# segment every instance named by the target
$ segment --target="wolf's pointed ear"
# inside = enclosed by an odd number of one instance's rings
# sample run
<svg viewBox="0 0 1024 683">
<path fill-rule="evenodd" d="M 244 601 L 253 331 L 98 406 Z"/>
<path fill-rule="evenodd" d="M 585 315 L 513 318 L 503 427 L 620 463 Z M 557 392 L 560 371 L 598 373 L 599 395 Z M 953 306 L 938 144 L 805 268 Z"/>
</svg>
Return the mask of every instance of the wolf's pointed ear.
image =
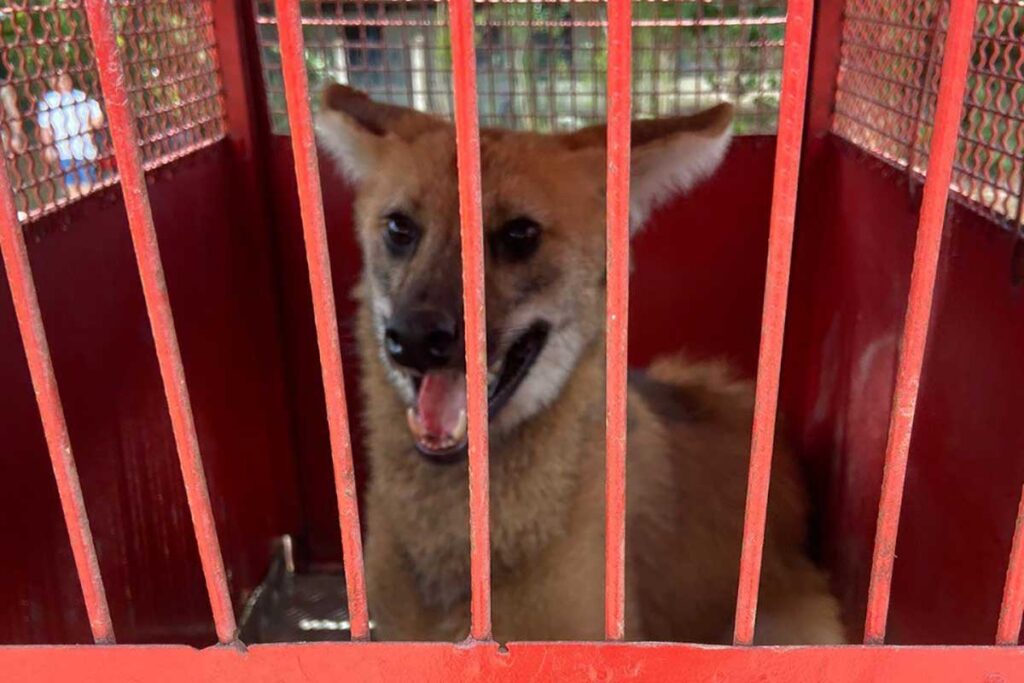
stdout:
<svg viewBox="0 0 1024 683">
<path fill-rule="evenodd" d="M 732 105 L 724 103 L 691 116 L 669 118 L 640 122 L 632 128 L 634 137 L 631 153 L 630 222 L 634 233 L 642 227 L 654 210 L 678 193 L 687 191 L 716 171 L 724 158 L 731 138 L 733 113 Z"/>
<path fill-rule="evenodd" d="M 721 104 L 693 115 L 634 121 L 631 127 L 631 167 L 630 212 L 631 231 L 635 233 L 641 228 L 654 210 L 677 193 L 687 191 L 714 172 L 723 160 L 730 141 L 733 106 L 727 103 Z M 606 126 L 602 124 L 580 130 L 564 137 L 564 141 L 571 149 L 604 148 L 606 144 Z"/>
<path fill-rule="evenodd" d="M 334 82 L 324 89 L 316 122 L 317 136 L 325 148 L 340 166 L 350 180 L 358 182 L 374 168 L 377 159 L 387 145 L 403 140 L 409 141 L 426 130 L 445 125 L 440 120 L 412 109 L 374 102 L 363 92 Z"/>
</svg>

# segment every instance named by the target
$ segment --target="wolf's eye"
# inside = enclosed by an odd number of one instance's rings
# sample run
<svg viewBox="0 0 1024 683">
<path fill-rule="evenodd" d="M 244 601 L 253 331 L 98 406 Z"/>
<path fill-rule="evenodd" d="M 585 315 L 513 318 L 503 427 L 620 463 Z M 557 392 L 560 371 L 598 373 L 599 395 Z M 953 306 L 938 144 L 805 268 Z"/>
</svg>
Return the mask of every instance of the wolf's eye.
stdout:
<svg viewBox="0 0 1024 683">
<path fill-rule="evenodd" d="M 530 218 L 520 217 L 509 221 L 502 226 L 500 230 L 493 234 L 491 238 L 491 246 L 496 258 L 513 262 L 524 260 L 532 255 L 539 245 L 541 230 L 539 225 Z"/>
<path fill-rule="evenodd" d="M 386 216 L 385 242 L 388 249 L 394 256 L 405 256 L 412 252 L 420 238 L 420 228 L 412 219 L 401 213 L 395 212 Z"/>
</svg>

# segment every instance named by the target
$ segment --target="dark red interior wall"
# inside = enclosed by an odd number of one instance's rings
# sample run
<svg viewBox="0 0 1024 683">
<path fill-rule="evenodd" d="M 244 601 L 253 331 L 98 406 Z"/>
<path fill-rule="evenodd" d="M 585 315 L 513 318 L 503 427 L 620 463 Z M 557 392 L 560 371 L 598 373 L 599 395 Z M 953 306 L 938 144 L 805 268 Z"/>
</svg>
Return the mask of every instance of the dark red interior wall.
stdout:
<svg viewBox="0 0 1024 683">
<path fill-rule="evenodd" d="M 275 222 L 276 261 L 282 299 L 282 337 L 285 350 L 289 401 L 293 409 L 298 479 L 303 526 L 297 540 L 300 561 L 332 562 L 341 560 L 340 531 L 333 481 L 323 390 L 293 163 L 289 138 L 276 136 L 271 139 L 270 153 Z M 351 225 L 351 192 L 339 175 L 321 158 L 323 198 L 330 250 L 353 444 L 356 454 L 356 473 L 360 489 L 365 483 L 367 474 L 361 458 L 362 445 L 359 416 L 361 407 L 358 382 L 359 358 L 354 345 L 352 324 L 355 306 L 350 293 L 361 269 L 361 259 Z"/>
<path fill-rule="evenodd" d="M 889 623 L 889 642 L 913 644 L 992 643 L 1017 503 L 1024 477 L 1024 434 L 1018 417 L 1024 396 L 1024 292 L 1011 284 L 1010 267 L 1013 239 L 1010 232 L 957 204 L 948 211 L 937 291 L 910 456 Z M 785 355 L 783 403 L 802 451 L 819 476 L 817 491 L 828 511 L 825 528 L 826 556 L 857 638 L 862 627 L 891 397 L 917 223 L 919 184 L 897 170 L 836 138 L 829 138 L 803 172 Z"/>
<path fill-rule="evenodd" d="M 26 229 L 42 310 L 117 634 L 122 642 L 182 641 L 199 644 L 213 641 L 208 607 L 119 189 L 113 187 Z M 154 172 L 149 187 L 216 517 L 232 587 L 238 598 L 262 579 L 272 537 L 297 526 L 293 461 L 279 343 L 276 291 L 270 259 L 270 234 L 253 229 L 250 214 L 259 202 L 240 195 L 229 145 L 222 143 Z M 0 643 L 89 642 L 90 636 L 5 278 L 0 278 L 0 444 L 0 533 L 4 549 L 0 563 Z"/>
<path fill-rule="evenodd" d="M 725 358 L 743 374 L 752 377 L 756 373 L 775 150 L 775 136 L 752 136 L 737 138 L 719 172 L 688 194 L 677 198 L 653 216 L 652 221 L 634 241 L 635 266 L 630 285 L 630 363 L 645 366 L 654 356 L 682 349 L 694 359 Z"/>
</svg>

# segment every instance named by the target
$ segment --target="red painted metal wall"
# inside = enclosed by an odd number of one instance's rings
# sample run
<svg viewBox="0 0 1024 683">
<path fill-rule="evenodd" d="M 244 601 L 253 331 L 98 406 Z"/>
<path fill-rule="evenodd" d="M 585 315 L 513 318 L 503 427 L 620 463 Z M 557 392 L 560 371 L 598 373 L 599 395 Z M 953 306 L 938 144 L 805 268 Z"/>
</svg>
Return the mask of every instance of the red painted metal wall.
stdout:
<svg viewBox="0 0 1024 683">
<path fill-rule="evenodd" d="M 804 159 L 802 170 L 781 401 L 792 435 L 803 454 L 821 513 L 818 522 L 824 560 L 833 572 L 833 584 L 843 602 L 852 639 L 861 637 L 898 348 L 905 310 L 922 187 L 906 174 L 831 135 L 844 5 L 841 0 L 818 0 Z M 1024 466 L 1024 433 L 1012 416 L 1024 397 L 1024 292 L 1009 279 L 1014 240 L 1011 232 L 957 203 L 947 211 L 934 307 L 912 440 L 896 559 L 887 643 L 993 643 Z"/>
<path fill-rule="evenodd" d="M 1010 282 L 1013 235 L 958 204 L 948 212 L 933 318 L 913 436 L 894 580 L 889 643 L 992 643 L 1024 467 L 1024 436 L 1018 416 L 1024 397 L 1024 291 Z M 805 168 L 784 376 L 784 403 L 803 452 L 816 473 L 817 493 L 828 509 L 825 535 L 828 561 L 853 625 L 862 624 L 898 341 L 904 313 L 920 194 L 918 182 L 909 187 L 905 174 L 832 137 L 814 162 Z"/>
<path fill-rule="evenodd" d="M 120 642 L 212 642 L 212 626 L 161 385 L 119 190 L 114 187 L 27 227 L 29 252 L 115 625 Z M 239 597 L 263 579 L 272 537 L 298 525 L 289 419 L 290 410 L 284 390 L 270 234 L 255 229 L 248 213 L 254 202 L 240 202 L 237 163 L 228 144 L 221 143 L 151 174 L 150 191 L 214 506 L 232 587 Z M 4 408 L 0 412 L 0 443 L 4 443 L 0 479 L 0 533 L 7 548 L 0 566 L 0 643 L 90 642 L 84 610 L 5 279 L 0 287 L 0 377 Z"/>
</svg>

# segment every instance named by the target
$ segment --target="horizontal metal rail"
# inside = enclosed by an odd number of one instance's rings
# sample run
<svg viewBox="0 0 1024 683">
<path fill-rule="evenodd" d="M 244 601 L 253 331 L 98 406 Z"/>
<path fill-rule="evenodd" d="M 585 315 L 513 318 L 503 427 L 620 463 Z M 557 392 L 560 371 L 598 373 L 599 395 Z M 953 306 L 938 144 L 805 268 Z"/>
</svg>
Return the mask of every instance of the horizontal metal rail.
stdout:
<svg viewBox="0 0 1024 683">
<path fill-rule="evenodd" d="M 243 651 L 232 648 L 196 649 L 178 646 L 60 647 L 0 648 L 0 666 L 10 683 L 106 683 L 129 680 L 135 683 L 250 683 L 254 681 L 303 681 L 307 683 L 378 680 L 425 681 L 479 680 L 494 683 L 533 681 L 588 681 L 599 675 L 603 679 L 660 682 L 681 679 L 698 683 L 725 681 L 732 683 L 861 683 L 868 681 L 959 683 L 966 681 L 1017 681 L 1024 666 L 1024 651 L 1017 648 L 911 647 L 713 648 L 690 645 L 598 643 L 511 643 L 504 647 L 491 643 L 460 644 L 364 643 L 355 644 L 313 643 L 297 645 L 255 645 Z"/>
</svg>

